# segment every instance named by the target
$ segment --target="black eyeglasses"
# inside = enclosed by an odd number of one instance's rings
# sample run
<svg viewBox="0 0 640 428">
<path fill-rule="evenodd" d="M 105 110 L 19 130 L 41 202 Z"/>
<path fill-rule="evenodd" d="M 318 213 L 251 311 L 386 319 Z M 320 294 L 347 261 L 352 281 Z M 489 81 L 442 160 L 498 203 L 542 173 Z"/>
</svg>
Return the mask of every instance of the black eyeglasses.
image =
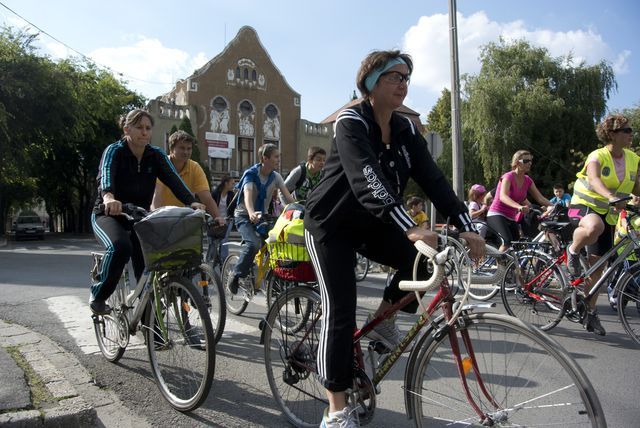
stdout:
<svg viewBox="0 0 640 428">
<path fill-rule="evenodd" d="M 407 82 L 407 86 L 410 82 L 410 74 L 404 74 L 397 71 L 391 71 L 384 73 L 380 76 L 384 77 L 385 81 L 392 84 L 399 84 L 403 82 Z"/>
<path fill-rule="evenodd" d="M 527 164 L 532 163 L 533 159 L 519 159 L 519 162 L 523 164 Z"/>
<path fill-rule="evenodd" d="M 633 129 L 630 127 L 626 128 L 622 128 L 611 131 L 614 133 L 620 133 L 631 134 L 633 133 Z"/>
</svg>

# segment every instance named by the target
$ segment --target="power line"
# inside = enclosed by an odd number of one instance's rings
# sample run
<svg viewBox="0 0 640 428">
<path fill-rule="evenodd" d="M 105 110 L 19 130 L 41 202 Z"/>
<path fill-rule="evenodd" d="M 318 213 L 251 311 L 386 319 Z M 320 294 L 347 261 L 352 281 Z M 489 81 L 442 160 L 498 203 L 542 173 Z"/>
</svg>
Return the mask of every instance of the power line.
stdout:
<svg viewBox="0 0 640 428">
<path fill-rule="evenodd" d="M 99 63 L 92 58 L 79 51 L 65 43 L 33 23 L 16 12 L 0 1 L 0 5 L 16 16 L 36 29 L 41 33 L 47 36 L 76 54 L 88 61 L 119 76 L 145 83 L 159 85 L 172 85 L 174 82 L 157 82 L 141 79 L 121 72 L 103 64 Z"/>
</svg>

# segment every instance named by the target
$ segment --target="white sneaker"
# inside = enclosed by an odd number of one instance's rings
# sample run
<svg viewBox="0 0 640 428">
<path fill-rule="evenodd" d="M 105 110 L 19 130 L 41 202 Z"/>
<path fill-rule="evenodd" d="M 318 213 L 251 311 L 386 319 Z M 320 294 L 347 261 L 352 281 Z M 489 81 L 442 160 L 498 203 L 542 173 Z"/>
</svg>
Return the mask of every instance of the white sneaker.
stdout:
<svg viewBox="0 0 640 428">
<path fill-rule="evenodd" d="M 359 423 L 356 410 L 351 408 L 347 406 L 341 411 L 329 414 L 328 412 L 328 408 L 325 408 L 320 428 L 356 428 L 360 426 Z"/>
<path fill-rule="evenodd" d="M 391 350 L 397 347 L 400 343 L 402 336 L 395 323 L 395 314 L 393 317 L 386 319 L 381 322 L 369 332 L 367 336 L 371 339 L 381 341 L 387 348 Z M 371 314 L 369 314 L 366 321 L 367 325 L 373 318 Z"/>
</svg>

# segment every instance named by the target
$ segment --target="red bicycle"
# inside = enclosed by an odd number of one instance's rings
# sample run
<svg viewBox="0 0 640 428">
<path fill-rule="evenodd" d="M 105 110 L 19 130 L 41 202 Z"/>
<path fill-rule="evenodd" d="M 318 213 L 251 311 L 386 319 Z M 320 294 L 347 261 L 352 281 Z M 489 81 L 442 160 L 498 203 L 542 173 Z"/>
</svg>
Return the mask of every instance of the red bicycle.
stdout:
<svg viewBox="0 0 640 428">
<path fill-rule="evenodd" d="M 373 418 L 381 382 L 406 349 L 413 343 L 406 365 L 404 386 L 407 415 L 416 425 L 439 424 L 450 426 L 524 426 L 555 424 L 562 426 L 584 426 L 605 427 L 606 423 L 598 398 L 586 375 L 560 345 L 538 330 L 510 316 L 477 311 L 495 304 L 466 304 L 470 291 L 463 283 L 471 279 L 470 262 L 461 260 L 460 254 L 466 254 L 463 245 L 450 237 L 442 237 L 439 253 L 421 242 L 415 244 L 419 251 L 414 266 L 414 281 L 401 281 L 401 288 L 411 292 L 381 316 L 354 332 L 354 360 L 344 364 L 353 364 L 353 387 L 347 391 L 350 407 L 357 409 L 360 424 L 364 425 Z M 272 393 L 289 422 L 299 427 L 316 427 L 320 424 L 324 408 L 328 405 L 324 389 L 317 378 L 316 354 L 319 346 L 322 315 L 321 299 L 316 290 L 308 287 L 298 287 L 285 291 L 270 309 L 262 325 L 262 337 L 267 375 Z M 388 350 L 379 342 L 362 343 L 368 332 L 384 319 L 417 298 L 420 304 L 420 315 L 396 349 Z M 416 276 L 421 263 L 429 263 L 431 275 L 428 280 L 418 280 Z M 437 291 L 428 305 L 423 304 L 420 295 L 428 291 Z M 467 290 L 461 298 L 455 299 L 457 289 Z"/>
</svg>

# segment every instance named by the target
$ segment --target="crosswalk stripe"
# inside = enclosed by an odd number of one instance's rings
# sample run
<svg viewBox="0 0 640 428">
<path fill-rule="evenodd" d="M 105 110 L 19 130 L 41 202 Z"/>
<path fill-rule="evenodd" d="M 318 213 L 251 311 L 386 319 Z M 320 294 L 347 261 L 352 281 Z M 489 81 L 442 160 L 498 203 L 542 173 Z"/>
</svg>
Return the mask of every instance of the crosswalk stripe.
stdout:
<svg viewBox="0 0 640 428">
<path fill-rule="evenodd" d="M 91 311 L 87 303 L 77 296 L 68 296 L 58 296 L 45 299 L 49 309 L 61 322 L 66 330 L 75 341 L 78 347 L 86 354 L 93 354 L 100 353 L 96 340 L 91 315 Z M 135 349 L 144 348 L 144 340 L 138 335 L 130 337 L 130 342 L 127 349 Z"/>
</svg>

